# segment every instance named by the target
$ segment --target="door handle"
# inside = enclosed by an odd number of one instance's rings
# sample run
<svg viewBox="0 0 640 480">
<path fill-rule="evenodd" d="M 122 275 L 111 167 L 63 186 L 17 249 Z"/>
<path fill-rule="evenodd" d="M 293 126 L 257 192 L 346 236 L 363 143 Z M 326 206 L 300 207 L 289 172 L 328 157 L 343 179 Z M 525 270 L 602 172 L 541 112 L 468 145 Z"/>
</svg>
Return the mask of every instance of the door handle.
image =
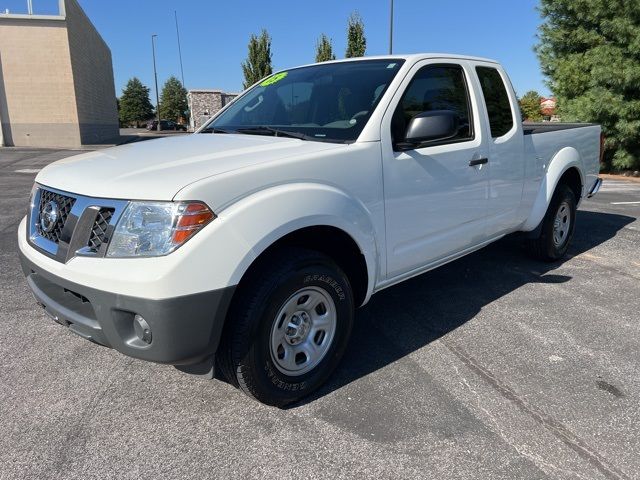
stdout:
<svg viewBox="0 0 640 480">
<path fill-rule="evenodd" d="M 480 165 L 488 163 L 488 158 L 485 157 L 485 158 L 474 159 L 469 161 L 469 166 L 473 166 Z"/>
</svg>

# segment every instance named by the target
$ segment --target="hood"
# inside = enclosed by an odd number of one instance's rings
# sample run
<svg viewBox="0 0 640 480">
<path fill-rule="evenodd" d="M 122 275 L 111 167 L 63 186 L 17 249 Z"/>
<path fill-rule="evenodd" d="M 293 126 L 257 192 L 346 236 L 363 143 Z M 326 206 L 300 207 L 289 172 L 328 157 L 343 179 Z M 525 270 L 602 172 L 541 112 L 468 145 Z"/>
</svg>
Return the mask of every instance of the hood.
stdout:
<svg viewBox="0 0 640 480">
<path fill-rule="evenodd" d="M 344 145 L 268 136 L 231 134 L 191 134 L 139 142 L 82 154 L 58 161 L 44 168 L 36 178 L 36 182 L 46 186 L 73 193 L 102 198 L 151 200 L 171 200 L 179 190 L 189 184 L 207 177 L 258 164 L 297 155 L 311 154 L 324 150 L 339 148 Z"/>
</svg>

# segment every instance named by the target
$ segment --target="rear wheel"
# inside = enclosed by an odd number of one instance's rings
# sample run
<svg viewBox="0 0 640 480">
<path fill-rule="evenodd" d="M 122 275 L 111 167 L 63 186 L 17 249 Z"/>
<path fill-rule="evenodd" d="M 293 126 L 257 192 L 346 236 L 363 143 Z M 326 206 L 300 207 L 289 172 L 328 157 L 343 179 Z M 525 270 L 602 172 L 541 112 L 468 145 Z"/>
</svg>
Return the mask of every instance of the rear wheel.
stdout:
<svg viewBox="0 0 640 480">
<path fill-rule="evenodd" d="M 559 259 L 565 255 L 574 233 L 576 210 L 576 199 L 574 193 L 567 185 L 562 184 L 557 186 L 547 211 L 541 225 L 540 235 L 529 242 L 530 250 L 535 257 L 547 261 L 554 261 Z"/>
<path fill-rule="evenodd" d="M 217 355 L 219 364 L 226 377 L 246 393 L 265 404 L 283 406 L 307 395 L 323 384 L 339 362 L 346 348 L 353 322 L 353 301 L 350 284 L 346 276 L 330 258 L 316 252 L 300 249 L 278 251 L 261 265 L 240 288 L 231 308 L 221 347 Z"/>
</svg>

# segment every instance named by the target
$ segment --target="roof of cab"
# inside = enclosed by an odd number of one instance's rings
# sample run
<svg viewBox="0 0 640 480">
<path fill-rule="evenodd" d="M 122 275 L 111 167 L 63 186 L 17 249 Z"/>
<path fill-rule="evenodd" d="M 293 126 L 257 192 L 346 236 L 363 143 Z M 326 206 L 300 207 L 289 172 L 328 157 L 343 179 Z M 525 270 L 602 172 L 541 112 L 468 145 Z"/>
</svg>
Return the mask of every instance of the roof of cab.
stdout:
<svg viewBox="0 0 640 480">
<path fill-rule="evenodd" d="M 490 63 L 499 64 L 499 62 L 495 60 L 486 58 L 463 55 L 442 53 L 418 53 L 416 54 L 398 54 L 357 57 L 346 58 L 323 62 L 320 63 L 327 64 L 357 61 L 376 60 L 396 60 L 401 59 L 407 61 L 416 61 L 430 59 L 463 60 L 467 60 Z M 312 63 L 280 70 L 282 71 L 314 65 L 317 63 Z"/>
<path fill-rule="evenodd" d="M 495 60 L 486 58 L 465 55 L 441 53 L 418 53 L 416 54 L 408 54 L 371 56 L 352 58 L 348 58 L 337 60 L 334 62 L 361 60 L 374 60 L 378 59 L 383 60 L 399 59 L 410 60 L 415 60 L 430 59 L 434 58 L 468 60 L 495 63 L 500 63 Z"/>
</svg>

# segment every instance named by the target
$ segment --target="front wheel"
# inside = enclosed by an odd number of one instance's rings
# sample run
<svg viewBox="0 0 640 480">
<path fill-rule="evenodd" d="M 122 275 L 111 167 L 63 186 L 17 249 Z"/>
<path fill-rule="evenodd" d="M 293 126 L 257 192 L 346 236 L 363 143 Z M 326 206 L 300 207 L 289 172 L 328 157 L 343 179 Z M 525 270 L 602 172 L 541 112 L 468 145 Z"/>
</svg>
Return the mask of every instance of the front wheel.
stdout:
<svg viewBox="0 0 640 480">
<path fill-rule="evenodd" d="M 316 252 L 300 249 L 292 249 L 275 253 L 265 262 L 240 287 L 231 309 L 218 358 L 219 365 L 227 378 L 249 395 L 265 404 L 283 406 L 307 395 L 323 384 L 339 362 L 346 348 L 353 323 L 353 298 L 348 278 L 330 258 Z"/>
<path fill-rule="evenodd" d="M 557 186 L 547 211 L 541 225 L 540 235 L 529 242 L 530 250 L 535 257 L 547 261 L 554 261 L 559 259 L 565 255 L 573 236 L 575 224 L 576 210 L 576 199 L 574 193 L 567 185 L 562 184 Z"/>
</svg>

